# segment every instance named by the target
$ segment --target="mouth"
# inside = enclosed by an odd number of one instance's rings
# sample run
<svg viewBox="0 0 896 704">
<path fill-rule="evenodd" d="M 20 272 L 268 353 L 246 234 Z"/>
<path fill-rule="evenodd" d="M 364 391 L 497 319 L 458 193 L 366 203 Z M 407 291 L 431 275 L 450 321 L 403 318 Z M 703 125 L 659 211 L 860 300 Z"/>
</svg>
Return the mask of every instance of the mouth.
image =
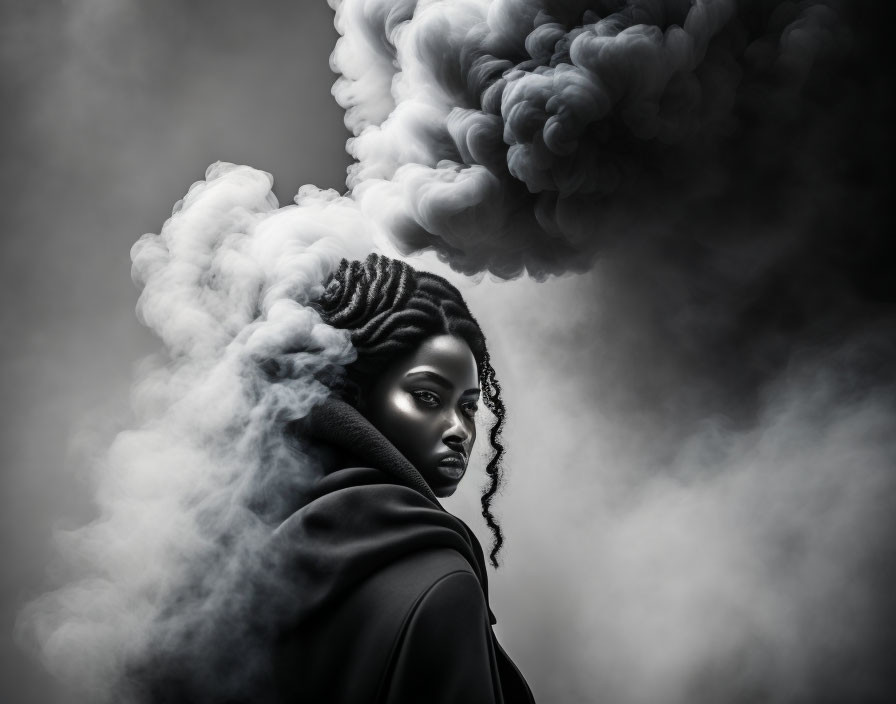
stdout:
<svg viewBox="0 0 896 704">
<path fill-rule="evenodd" d="M 451 453 L 440 458 L 437 465 L 439 472 L 449 479 L 458 480 L 463 476 L 466 466 L 466 458 L 460 453 Z"/>
</svg>

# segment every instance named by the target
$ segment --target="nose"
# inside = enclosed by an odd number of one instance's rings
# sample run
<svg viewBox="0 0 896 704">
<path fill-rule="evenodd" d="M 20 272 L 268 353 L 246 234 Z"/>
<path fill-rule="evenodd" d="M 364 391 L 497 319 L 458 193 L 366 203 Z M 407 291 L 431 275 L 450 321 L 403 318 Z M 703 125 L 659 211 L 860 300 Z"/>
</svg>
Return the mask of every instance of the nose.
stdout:
<svg viewBox="0 0 896 704">
<path fill-rule="evenodd" d="M 449 413 L 448 420 L 448 424 L 442 436 L 442 442 L 454 451 L 459 452 L 467 456 L 469 452 L 467 447 L 473 437 L 462 414 L 455 410 Z"/>
</svg>

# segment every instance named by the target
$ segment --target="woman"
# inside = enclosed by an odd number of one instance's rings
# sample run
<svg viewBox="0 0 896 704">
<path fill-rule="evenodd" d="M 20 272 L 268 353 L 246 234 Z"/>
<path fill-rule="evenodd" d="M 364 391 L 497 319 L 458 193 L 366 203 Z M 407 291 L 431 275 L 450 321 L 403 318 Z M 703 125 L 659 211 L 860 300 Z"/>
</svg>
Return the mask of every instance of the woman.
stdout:
<svg viewBox="0 0 896 704">
<path fill-rule="evenodd" d="M 495 538 L 490 560 L 496 566 L 503 535 L 489 509 L 501 479 L 499 431 L 505 413 L 482 333 L 457 290 L 443 279 L 373 253 L 365 262 L 342 262 L 317 306 L 325 323 L 350 331 L 357 361 L 325 378 L 334 394 L 297 427 L 297 433 L 323 449 L 328 470 L 315 487 L 308 502 L 281 525 L 274 537 L 280 553 L 289 555 L 292 585 L 303 600 L 279 639 L 273 667 L 279 696 L 283 701 L 341 703 L 509 703 L 534 701 L 527 683 L 493 636 L 482 547 L 464 523 L 443 509 L 437 499 L 453 494 L 464 475 L 476 436 L 475 417 L 479 395 L 497 418 L 490 434 L 495 453 L 487 468 L 491 483 L 482 498 L 483 514 Z"/>
</svg>

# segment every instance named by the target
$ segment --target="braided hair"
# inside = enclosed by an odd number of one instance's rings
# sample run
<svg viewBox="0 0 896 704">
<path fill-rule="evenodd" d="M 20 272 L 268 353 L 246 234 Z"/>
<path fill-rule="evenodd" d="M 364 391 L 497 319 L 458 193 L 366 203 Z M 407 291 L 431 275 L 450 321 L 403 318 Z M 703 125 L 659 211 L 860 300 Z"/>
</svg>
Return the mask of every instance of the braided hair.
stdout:
<svg viewBox="0 0 896 704">
<path fill-rule="evenodd" d="M 504 479 L 501 462 L 504 448 L 499 438 L 505 417 L 505 407 L 500 394 L 501 389 L 492 366 L 484 335 L 458 290 L 445 279 L 430 273 L 417 271 L 406 263 L 371 253 L 364 262 L 343 260 L 335 273 L 326 281 L 324 293 L 315 306 L 325 322 L 337 328 L 349 330 L 358 358 L 346 367 L 343 374 L 330 377 L 326 382 L 342 398 L 357 407 L 362 401 L 364 392 L 395 358 L 412 351 L 428 337 L 443 334 L 456 335 L 468 344 L 476 361 L 484 403 L 496 418 L 489 431 L 490 444 L 495 452 L 485 468 L 489 481 L 481 496 L 482 514 L 493 536 L 490 561 L 497 568 L 497 555 L 504 541 L 502 531 L 491 511 L 491 504 Z"/>
</svg>

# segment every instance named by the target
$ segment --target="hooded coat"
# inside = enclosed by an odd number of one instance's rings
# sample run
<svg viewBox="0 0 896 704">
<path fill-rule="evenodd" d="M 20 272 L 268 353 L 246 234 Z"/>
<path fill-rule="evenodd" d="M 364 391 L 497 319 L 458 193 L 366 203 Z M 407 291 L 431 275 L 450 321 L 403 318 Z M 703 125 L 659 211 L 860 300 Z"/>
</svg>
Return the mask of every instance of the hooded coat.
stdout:
<svg viewBox="0 0 896 704">
<path fill-rule="evenodd" d="M 489 607 L 487 578 L 482 548 L 465 523 L 443 509 L 419 473 L 388 440 L 352 407 L 332 398 L 316 408 L 305 428 L 313 440 L 334 450 L 335 466 L 316 483 L 309 501 L 278 528 L 273 537 L 297 601 L 277 637 L 272 666 L 280 701 L 332 704 L 534 704 L 534 700 L 525 679 L 501 647 L 491 629 L 496 620 Z"/>
</svg>

